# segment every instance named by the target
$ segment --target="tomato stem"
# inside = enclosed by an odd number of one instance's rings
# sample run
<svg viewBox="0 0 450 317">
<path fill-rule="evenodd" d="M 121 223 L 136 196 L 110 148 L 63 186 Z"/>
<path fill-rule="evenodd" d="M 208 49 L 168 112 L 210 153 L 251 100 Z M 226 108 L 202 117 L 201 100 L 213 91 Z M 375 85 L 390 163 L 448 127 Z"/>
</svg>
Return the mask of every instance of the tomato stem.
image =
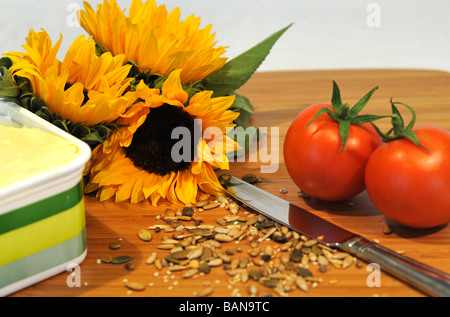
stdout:
<svg viewBox="0 0 450 317">
<path fill-rule="evenodd" d="M 427 151 L 430 151 L 420 143 L 416 135 L 412 130 L 414 126 L 416 119 L 416 114 L 413 108 L 405 103 L 397 102 L 393 102 L 392 97 L 390 101 L 391 103 L 392 113 L 391 118 L 392 128 L 389 129 L 387 133 L 382 133 L 378 127 L 375 124 L 371 123 L 382 138 L 382 141 L 386 143 L 402 138 L 406 138 L 413 142 L 413 143 Z M 403 118 L 400 112 L 396 106 L 397 103 L 404 106 L 410 110 L 412 117 L 410 121 L 406 127 L 405 126 Z"/>
<path fill-rule="evenodd" d="M 348 137 L 351 124 L 362 124 L 370 122 L 390 116 L 370 115 L 358 115 L 368 102 L 372 95 L 378 88 L 378 85 L 370 91 L 363 97 L 352 107 L 347 103 L 343 104 L 342 103 L 339 87 L 334 80 L 333 83 L 333 91 L 331 101 L 333 110 L 325 107 L 319 110 L 313 118 L 307 125 L 307 126 L 323 113 L 327 113 L 332 119 L 339 123 L 339 130 L 342 142 L 342 147 L 340 153 L 344 150 Z"/>
</svg>

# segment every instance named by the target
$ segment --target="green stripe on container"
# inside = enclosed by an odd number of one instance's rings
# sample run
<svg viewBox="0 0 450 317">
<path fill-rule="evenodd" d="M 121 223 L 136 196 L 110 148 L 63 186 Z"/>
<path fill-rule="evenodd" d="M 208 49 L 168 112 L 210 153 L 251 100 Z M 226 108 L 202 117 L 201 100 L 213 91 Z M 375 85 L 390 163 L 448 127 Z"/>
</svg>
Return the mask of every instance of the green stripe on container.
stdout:
<svg viewBox="0 0 450 317">
<path fill-rule="evenodd" d="M 75 186 L 63 192 L 37 202 L 12 211 L 10 211 L 0 216 L 0 235 L 5 233 L 22 227 L 28 225 L 46 218 L 71 208 L 79 203 L 83 196 L 83 192 L 82 183 L 80 182 Z"/>
<path fill-rule="evenodd" d="M 0 288 L 2 288 L 9 285 L 62 264 L 70 261 L 82 255 L 86 248 L 86 232 L 84 228 L 81 233 L 74 237 L 61 243 L 34 254 L 7 264 L 0 267 Z"/>
</svg>

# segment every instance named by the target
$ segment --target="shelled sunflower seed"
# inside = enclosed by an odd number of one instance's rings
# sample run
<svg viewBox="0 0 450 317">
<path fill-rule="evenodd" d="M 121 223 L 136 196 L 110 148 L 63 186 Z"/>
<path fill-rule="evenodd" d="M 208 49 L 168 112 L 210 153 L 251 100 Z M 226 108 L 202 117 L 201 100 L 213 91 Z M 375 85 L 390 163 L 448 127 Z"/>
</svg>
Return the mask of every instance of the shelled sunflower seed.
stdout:
<svg viewBox="0 0 450 317">
<path fill-rule="evenodd" d="M 156 268 L 155 277 L 163 276 L 167 282 L 167 275 L 178 276 L 183 280 L 206 276 L 213 270 L 223 270 L 232 291 L 231 297 L 240 294 L 236 285 L 245 283 L 249 295 L 264 294 L 259 288 L 263 288 L 280 296 L 287 296 L 295 290 L 308 292 L 322 283 L 322 278 L 315 276 L 309 266 L 317 264 L 318 274 L 325 272 L 334 267 L 342 269 L 350 267 L 354 262 L 358 263 L 354 257 L 347 253 L 330 248 L 320 242 L 320 238 L 312 239 L 296 232 L 262 215 L 240 210 L 238 205 L 228 197 L 202 195 L 196 204 L 189 204 L 177 209 L 168 208 L 155 218 L 165 223 L 156 223 L 138 232 L 138 236 L 143 240 L 154 241 L 160 238 L 160 243 L 156 246 L 160 251 L 149 254 L 146 263 Z M 200 214 L 204 212 L 218 212 L 215 224 L 204 224 Z M 214 290 L 213 286 L 208 286 L 197 292 L 197 296 L 210 296 Z M 241 242 L 248 245 L 248 253 L 242 252 Z M 111 262 L 127 262 L 131 259 L 111 259 Z M 150 234 L 151 229 L 156 235 Z"/>
</svg>

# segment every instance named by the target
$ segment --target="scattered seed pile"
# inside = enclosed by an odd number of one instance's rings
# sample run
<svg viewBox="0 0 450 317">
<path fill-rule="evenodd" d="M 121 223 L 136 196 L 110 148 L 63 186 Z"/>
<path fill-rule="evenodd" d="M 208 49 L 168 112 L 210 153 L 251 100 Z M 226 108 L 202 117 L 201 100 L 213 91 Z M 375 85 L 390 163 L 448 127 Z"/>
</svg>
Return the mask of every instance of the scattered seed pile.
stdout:
<svg viewBox="0 0 450 317">
<path fill-rule="evenodd" d="M 154 276 L 158 276 L 165 271 L 167 275 L 177 274 L 184 280 L 209 274 L 213 270 L 222 270 L 229 285 L 230 296 L 289 296 L 289 293 L 296 289 L 307 292 L 323 283 L 322 276 L 314 276 L 309 265 L 317 265 L 321 274 L 333 267 L 343 269 L 348 268 L 356 262 L 356 266 L 361 267 L 362 263 L 350 254 L 330 248 L 320 243 L 320 237 L 311 239 L 259 214 L 240 210 L 239 204 L 224 196 L 211 197 L 206 194 L 201 196 L 195 205 L 187 205 L 176 210 L 166 209 L 164 213 L 155 217 L 159 223 L 138 231 L 139 238 L 144 241 L 151 241 L 154 235 L 162 235 L 161 242 L 157 247 L 160 251 L 151 253 L 145 262 L 149 265 L 154 265 L 157 270 Z M 202 222 L 201 213 L 219 207 L 227 212 L 216 219 L 216 224 L 206 224 Z M 114 258 L 104 255 L 97 261 L 108 263 L 127 263 L 125 268 L 130 270 L 134 268 L 130 262 L 133 256 L 122 256 Z M 214 290 L 213 282 L 206 284 L 204 289 L 192 291 L 194 296 L 207 296 L 213 294 Z M 124 285 L 131 290 L 140 291 L 146 289 L 143 284 L 124 280 Z M 109 248 L 114 249 L 120 248 L 120 243 L 112 243 Z M 246 286 L 246 293 L 241 293 L 238 284 Z M 250 248 L 242 248 L 243 243 L 248 244 Z"/>
</svg>

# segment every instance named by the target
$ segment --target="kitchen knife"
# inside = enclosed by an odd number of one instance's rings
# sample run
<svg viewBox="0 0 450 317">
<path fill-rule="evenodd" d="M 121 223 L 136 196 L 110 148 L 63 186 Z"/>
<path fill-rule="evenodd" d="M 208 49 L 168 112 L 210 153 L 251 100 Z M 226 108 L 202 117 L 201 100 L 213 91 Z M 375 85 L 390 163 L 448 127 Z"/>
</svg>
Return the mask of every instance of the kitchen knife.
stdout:
<svg viewBox="0 0 450 317">
<path fill-rule="evenodd" d="M 339 249 L 349 253 L 369 263 L 377 263 L 381 269 L 430 296 L 450 297 L 450 275 L 433 268 L 386 248 L 381 245 L 329 222 L 318 216 L 287 201 L 269 193 L 251 184 L 229 174 L 224 174 L 219 177 L 220 184 L 234 199 L 247 207 L 300 233 L 314 239 L 321 236 L 320 242 L 330 247 Z"/>
</svg>

